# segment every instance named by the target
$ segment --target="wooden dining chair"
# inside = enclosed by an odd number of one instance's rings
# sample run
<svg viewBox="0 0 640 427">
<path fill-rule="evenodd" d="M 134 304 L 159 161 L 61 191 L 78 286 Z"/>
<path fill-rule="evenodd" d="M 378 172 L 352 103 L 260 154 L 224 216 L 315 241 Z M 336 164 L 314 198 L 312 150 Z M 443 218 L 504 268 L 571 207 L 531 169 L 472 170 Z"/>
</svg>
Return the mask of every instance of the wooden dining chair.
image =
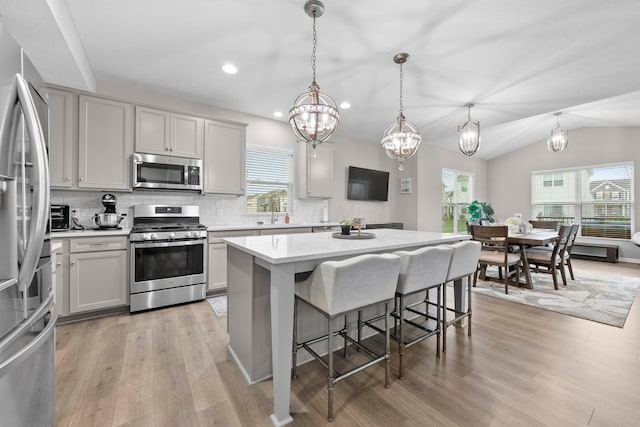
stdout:
<svg viewBox="0 0 640 427">
<path fill-rule="evenodd" d="M 561 225 L 558 236 L 554 242 L 552 250 L 538 249 L 531 248 L 527 252 L 527 258 L 530 266 L 534 267 L 534 272 L 542 272 L 551 274 L 553 279 L 554 289 L 558 291 L 557 272 L 559 271 L 563 281 L 563 285 L 566 286 L 566 275 L 563 267 L 565 251 L 573 225 Z M 541 266 L 545 270 L 540 270 Z"/>
<path fill-rule="evenodd" d="M 475 287 L 477 282 L 478 274 L 480 274 L 481 279 L 492 280 L 491 278 L 487 279 L 486 272 L 488 266 L 497 266 L 500 272 L 504 268 L 504 278 L 498 277 L 505 283 L 505 294 L 508 294 L 509 277 L 514 277 L 518 286 L 520 285 L 520 274 L 522 263 L 520 253 L 513 253 L 509 251 L 508 232 L 508 226 L 472 226 L 472 239 L 478 241 L 482 244 L 482 248 L 478 262 L 478 267 L 474 276 L 474 281 L 473 286 Z"/>
<path fill-rule="evenodd" d="M 540 229 L 551 229 L 556 230 L 558 229 L 559 221 L 536 220 L 535 220 L 530 220 L 529 222 L 535 230 L 536 228 Z"/>
<path fill-rule="evenodd" d="M 571 230 L 571 232 L 569 236 L 565 250 L 563 254 L 563 263 L 568 267 L 571 279 L 571 280 L 575 280 L 574 274 L 571 262 L 571 254 L 575 241 L 576 237 L 577 237 L 580 225 L 578 224 L 573 224 Z"/>
</svg>

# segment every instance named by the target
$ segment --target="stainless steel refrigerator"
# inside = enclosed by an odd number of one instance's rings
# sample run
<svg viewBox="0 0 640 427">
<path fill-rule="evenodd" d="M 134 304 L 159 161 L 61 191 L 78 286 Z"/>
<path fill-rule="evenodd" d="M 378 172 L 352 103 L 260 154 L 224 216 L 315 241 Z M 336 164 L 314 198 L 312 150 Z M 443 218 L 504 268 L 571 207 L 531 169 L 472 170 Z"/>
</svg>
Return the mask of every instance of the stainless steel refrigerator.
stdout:
<svg viewBox="0 0 640 427">
<path fill-rule="evenodd" d="M 15 41 L 7 32 L 0 20 L 0 426 L 52 426 L 54 414 L 55 379 L 55 316 L 52 311 L 53 303 L 50 251 L 47 226 L 49 215 L 49 174 L 46 148 L 48 133 L 48 113 L 45 88 L 38 73 Z"/>
</svg>

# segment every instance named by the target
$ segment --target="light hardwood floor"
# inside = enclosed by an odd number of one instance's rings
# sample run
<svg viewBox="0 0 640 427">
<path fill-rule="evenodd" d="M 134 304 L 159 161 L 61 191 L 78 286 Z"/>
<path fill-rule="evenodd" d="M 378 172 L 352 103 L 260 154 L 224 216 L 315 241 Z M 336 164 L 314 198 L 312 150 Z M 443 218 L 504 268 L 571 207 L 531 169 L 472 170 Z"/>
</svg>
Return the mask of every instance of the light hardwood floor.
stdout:
<svg viewBox="0 0 640 427">
<path fill-rule="evenodd" d="M 434 341 L 430 339 L 407 350 L 406 365 L 409 371 L 404 380 L 397 380 L 397 363 L 392 362 L 392 384 L 390 389 L 383 388 L 383 366 L 371 368 L 338 384 L 335 391 L 336 419 L 333 426 L 640 426 L 640 303 L 637 298 L 622 329 L 493 298 L 474 294 L 473 337 L 466 337 L 466 331 L 450 328 L 446 355 L 436 359 Z M 269 380 L 253 386 L 247 385 L 227 350 L 226 317 L 216 317 L 206 301 L 131 315 L 125 314 L 59 326 L 57 330 L 55 426 L 270 426 L 272 384 Z M 298 368 L 298 379 L 292 382 L 292 410 L 295 426 L 326 426 L 326 373 L 318 363 L 308 363 Z M 640 276 L 640 265 L 574 261 L 576 275 L 588 269 L 615 274 Z"/>
</svg>

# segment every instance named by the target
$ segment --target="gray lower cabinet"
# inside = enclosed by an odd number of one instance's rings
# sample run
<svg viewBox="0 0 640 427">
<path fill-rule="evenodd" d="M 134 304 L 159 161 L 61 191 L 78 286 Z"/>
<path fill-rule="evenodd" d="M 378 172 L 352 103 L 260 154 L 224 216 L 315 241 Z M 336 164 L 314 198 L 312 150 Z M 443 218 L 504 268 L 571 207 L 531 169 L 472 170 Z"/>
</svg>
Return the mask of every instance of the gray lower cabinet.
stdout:
<svg viewBox="0 0 640 427">
<path fill-rule="evenodd" d="M 128 282 L 127 253 L 128 241 L 126 236 L 109 236 L 107 237 L 93 237 L 70 239 L 68 260 L 69 258 L 68 289 L 69 300 L 68 311 L 72 314 L 127 305 L 128 301 Z"/>
<path fill-rule="evenodd" d="M 284 228 L 280 228 L 260 229 L 260 236 L 267 235 L 274 235 L 291 234 L 304 233 L 308 233 L 312 232 L 312 227 L 288 227 Z"/>
<path fill-rule="evenodd" d="M 228 237 L 257 236 L 258 230 L 232 230 L 230 231 L 214 231 L 208 233 L 208 241 L 209 245 L 208 250 L 208 291 L 224 290 L 227 286 L 227 244 L 220 239 Z"/>
</svg>

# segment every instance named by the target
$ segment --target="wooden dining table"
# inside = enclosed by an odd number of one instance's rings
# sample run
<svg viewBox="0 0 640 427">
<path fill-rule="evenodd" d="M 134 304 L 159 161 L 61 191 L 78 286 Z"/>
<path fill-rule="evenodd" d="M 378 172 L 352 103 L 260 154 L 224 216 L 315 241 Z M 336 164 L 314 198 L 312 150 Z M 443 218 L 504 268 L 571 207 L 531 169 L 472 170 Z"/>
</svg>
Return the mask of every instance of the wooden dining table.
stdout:
<svg viewBox="0 0 640 427">
<path fill-rule="evenodd" d="M 535 230 L 531 232 L 522 234 L 514 233 L 509 233 L 508 239 L 509 245 L 516 245 L 520 247 L 520 251 L 525 277 L 526 284 L 529 289 L 534 289 L 531 277 L 526 251 L 529 246 L 543 246 L 554 242 L 558 236 L 558 232 L 555 230 L 540 229 L 542 230 Z"/>
</svg>

